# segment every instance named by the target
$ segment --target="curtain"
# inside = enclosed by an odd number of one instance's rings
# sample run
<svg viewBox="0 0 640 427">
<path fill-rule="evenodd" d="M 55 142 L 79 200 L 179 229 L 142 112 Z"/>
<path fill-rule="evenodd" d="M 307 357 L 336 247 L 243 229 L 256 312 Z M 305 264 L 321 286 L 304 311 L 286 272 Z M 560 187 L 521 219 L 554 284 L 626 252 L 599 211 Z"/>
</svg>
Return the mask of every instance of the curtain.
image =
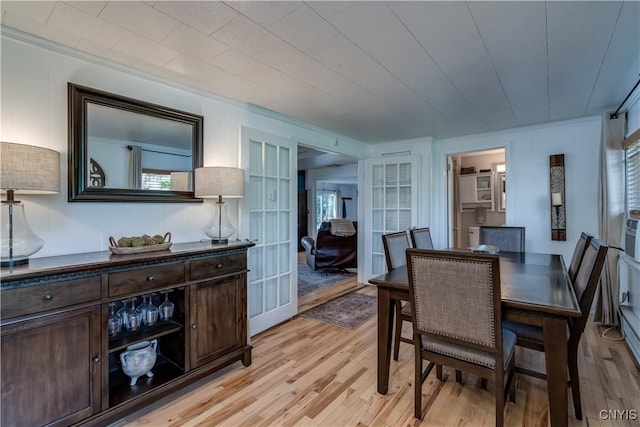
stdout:
<svg viewBox="0 0 640 427">
<path fill-rule="evenodd" d="M 624 215 L 624 151 L 621 144 L 624 139 L 624 128 L 625 121 L 624 114 L 619 115 L 617 119 L 611 119 L 607 112 L 602 119 L 598 189 L 598 203 L 599 237 L 602 242 L 610 246 L 600 280 L 594 320 L 608 326 L 619 326 L 618 314 L 619 288 L 617 262 L 618 264 L 619 253 L 617 249 L 620 245 Z"/>
<path fill-rule="evenodd" d="M 134 146 L 127 146 L 130 150 L 130 166 L 129 187 L 133 189 L 140 189 L 142 184 L 142 177 L 141 154 L 142 151 L 140 146 Z"/>
</svg>

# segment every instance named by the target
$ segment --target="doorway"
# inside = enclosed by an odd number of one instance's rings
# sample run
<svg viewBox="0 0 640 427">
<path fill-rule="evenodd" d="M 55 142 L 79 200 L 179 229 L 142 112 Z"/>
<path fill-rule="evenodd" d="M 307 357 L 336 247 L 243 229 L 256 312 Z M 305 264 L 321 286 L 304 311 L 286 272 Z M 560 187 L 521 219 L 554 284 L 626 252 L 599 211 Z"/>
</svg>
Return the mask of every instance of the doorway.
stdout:
<svg viewBox="0 0 640 427">
<path fill-rule="evenodd" d="M 298 232 L 298 242 L 305 238 L 307 247 L 317 241 L 318 229 L 322 223 L 336 218 L 357 221 L 358 217 L 358 158 L 337 154 L 298 144 L 298 193 L 299 197 Z M 298 311 L 302 312 L 336 297 L 352 291 L 357 288 L 357 268 L 335 269 L 315 269 L 310 250 L 300 244 L 298 256 L 298 281 L 299 285 L 298 304 Z"/>
<path fill-rule="evenodd" d="M 479 227 L 484 226 L 501 226 L 506 224 L 507 173 L 505 159 L 505 148 L 462 153 L 448 156 L 448 211 L 449 245 L 458 248 L 466 248 L 478 245 Z"/>
</svg>

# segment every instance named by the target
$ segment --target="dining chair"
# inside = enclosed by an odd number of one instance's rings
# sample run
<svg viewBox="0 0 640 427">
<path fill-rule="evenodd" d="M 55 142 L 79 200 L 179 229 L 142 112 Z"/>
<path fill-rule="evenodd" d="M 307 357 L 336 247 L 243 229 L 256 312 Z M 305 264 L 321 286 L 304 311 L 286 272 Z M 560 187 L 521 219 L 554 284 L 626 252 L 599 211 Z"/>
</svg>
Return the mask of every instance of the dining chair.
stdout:
<svg viewBox="0 0 640 427">
<path fill-rule="evenodd" d="M 569 378 L 574 406 L 575 417 L 581 421 L 582 413 L 577 359 L 579 343 L 589 316 L 595 293 L 606 258 L 608 247 L 595 238 L 591 238 L 578 269 L 575 279 L 572 283 L 582 313 L 580 317 L 570 319 L 568 326 L 567 351 Z M 542 327 L 529 325 L 510 321 L 504 321 L 503 326 L 515 333 L 517 337 L 517 345 L 523 347 L 543 352 L 545 351 L 543 331 Z M 526 375 L 546 379 L 546 374 L 518 367 L 517 371 Z"/>
<path fill-rule="evenodd" d="M 496 426 L 503 426 L 505 401 L 507 392 L 511 401 L 515 401 L 515 387 L 514 376 L 516 335 L 502 328 L 501 291 L 499 259 L 496 255 L 415 249 L 408 249 L 407 254 L 407 263 L 410 300 L 414 309 L 413 321 L 415 360 L 415 377 L 414 416 L 422 420 L 422 385 L 435 365 L 444 365 L 495 381 Z M 430 362 L 423 371 L 423 358 Z M 440 371 L 437 378 L 442 379 Z"/>
<path fill-rule="evenodd" d="M 425 249 L 433 249 L 433 245 L 429 227 L 424 227 L 422 228 L 414 228 L 409 230 L 412 248 Z"/>
<path fill-rule="evenodd" d="M 572 257 L 568 271 L 570 279 L 572 283 L 574 282 L 580 265 L 583 259 L 585 253 L 588 247 L 593 236 L 587 233 L 582 232 L 580 237 L 577 242 Z"/>
<path fill-rule="evenodd" d="M 406 265 L 406 256 L 405 252 L 410 246 L 409 239 L 405 231 L 388 233 L 382 236 L 383 245 L 385 256 L 387 271 L 391 271 L 395 268 Z M 395 325 L 394 348 L 394 354 L 393 358 L 396 362 L 399 357 L 399 347 L 401 342 L 413 344 L 413 338 L 402 337 L 402 327 L 404 321 L 411 322 L 412 317 L 410 304 L 405 301 L 396 300 L 394 308 L 395 312 Z"/>
<path fill-rule="evenodd" d="M 525 252 L 525 227 L 491 226 L 481 226 L 479 229 L 479 244 L 484 245 L 492 245 L 498 247 L 500 251 L 513 252 Z"/>
</svg>

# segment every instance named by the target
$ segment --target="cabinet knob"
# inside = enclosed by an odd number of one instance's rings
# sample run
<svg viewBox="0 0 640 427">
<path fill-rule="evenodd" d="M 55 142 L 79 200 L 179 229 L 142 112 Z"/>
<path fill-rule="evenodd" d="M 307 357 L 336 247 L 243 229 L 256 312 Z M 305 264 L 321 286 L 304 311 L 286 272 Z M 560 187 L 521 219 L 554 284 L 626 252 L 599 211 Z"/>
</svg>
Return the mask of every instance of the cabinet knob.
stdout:
<svg viewBox="0 0 640 427">
<path fill-rule="evenodd" d="M 153 281 L 155 279 L 154 276 L 150 275 L 152 276 L 148 276 L 147 279 L 147 281 Z"/>
<path fill-rule="evenodd" d="M 99 356 L 97 356 L 93 358 L 93 362 L 97 364 L 98 363 L 100 363 L 101 359 Z"/>
<path fill-rule="evenodd" d="M 44 296 L 43 299 L 46 301 L 52 300 L 53 299 L 53 295 L 51 293 L 47 292 Z"/>
<path fill-rule="evenodd" d="M 191 328 L 194 329 L 198 328 L 197 327 L 197 324 L 193 323 L 195 324 L 192 324 Z"/>
<path fill-rule="evenodd" d="M 222 268 L 223 265 L 221 264 L 217 264 L 216 267 L 218 269 Z"/>
</svg>

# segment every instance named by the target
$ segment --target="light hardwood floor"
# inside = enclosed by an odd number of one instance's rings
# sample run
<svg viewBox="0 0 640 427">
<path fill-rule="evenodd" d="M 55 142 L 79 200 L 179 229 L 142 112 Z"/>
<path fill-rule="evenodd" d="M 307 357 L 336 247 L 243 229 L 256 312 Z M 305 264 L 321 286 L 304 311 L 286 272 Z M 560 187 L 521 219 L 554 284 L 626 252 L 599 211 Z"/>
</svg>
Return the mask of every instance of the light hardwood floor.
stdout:
<svg viewBox="0 0 640 427">
<path fill-rule="evenodd" d="M 348 330 L 299 316 L 253 337 L 253 364 L 245 369 L 238 363 L 189 387 L 179 396 L 171 396 L 160 401 L 149 412 L 136 414 L 117 424 L 132 426 L 215 426 L 464 426 L 494 426 L 494 401 L 491 382 L 487 391 L 480 389 L 476 377 L 464 373 L 462 384 L 456 384 L 452 371 L 445 369 L 445 381 L 441 382 L 432 373 L 423 386 L 423 406 L 426 417 L 419 423 L 413 416 L 413 347 L 402 343 L 399 362 L 392 361 L 389 394 L 383 395 L 376 393 L 376 316 L 355 330 Z M 632 358 L 624 342 L 601 339 L 602 327 L 589 322 L 582 340 L 579 362 L 584 418 L 581 422 L 573 418 L 573 407 L 569 401 L 570 426 L 640 426 L 640 368 Z M 505 426 L 548 426 L 546 384 L 538 379 L 517 375 L 517 401 L 506 405 Z M 637 410 L 638 420 L 614 421 L 601 419 L 598 412 L 610 409 Z M 541 355 L 518 349 L 518 364 L 541 369 Z M 375 287 L 365 286 L 357 291 L 376 295 Z M 407 323 L 405 333 L 409 333 L 411 327 Z"/>
</svg>

